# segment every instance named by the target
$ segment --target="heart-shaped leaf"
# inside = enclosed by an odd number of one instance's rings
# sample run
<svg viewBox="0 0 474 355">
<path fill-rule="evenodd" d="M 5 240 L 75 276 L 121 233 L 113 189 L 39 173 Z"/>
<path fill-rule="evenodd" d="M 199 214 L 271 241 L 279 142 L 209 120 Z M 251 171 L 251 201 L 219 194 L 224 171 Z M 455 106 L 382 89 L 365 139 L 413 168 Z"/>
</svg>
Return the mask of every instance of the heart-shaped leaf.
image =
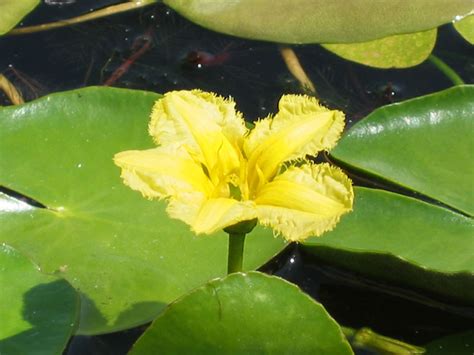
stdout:
<svg viewBox="0 0 474 355">
<path fill-rule="evenodd" d="M 374 277 L 386 279 L 397 284 L 403 283 L 414 287 L 436 292 L 460 301 L 474 302 L 474 290 L 472 286 L 474 279 L 474 224 L 472 219 L 452 211 L 401 195 L 385 191 L 365 188 L 356 188 L 355 193 L 356 198 L 353 212 L 343 217 L 337 228 L 319 238 L 310 238 L 305 243 L 306 249 L 320 257 L 331 262 Z"/>
<path fill-rule="evenodd" d="M 25 16 L 37 6 L 41 2 L 38 0 L 2 0 L 0 3 L 0 35 L 1 35 L 7 32 L 17 24 Z"/>
<path fill-rule="evenodd" d="M 474 215 L 474 164 L 472 164 L 472 154 L 474 150 L 474 85 L 462 85 L 440 92 L 378 109 L 352 127 L 330 154 L 338 160 L 361 171 L 380 177 L 428 196 L 470 215 Z"/>
<path fill-rule="evenodd" d="M 352 354 L 350 347 L 337 324 L 327 313 L 324 308 L 295 286 L 279 278 L 256 272 L 250 272 L 246 274 L 239 273 L 230 275 L 223 279 L 215 280 L 197 289 L 173 303 L 157 318 L 133 347 L 131 354 L 137 355 L 154 353 L 159 349 L 160 353 L 227 354 L 271 353 L 314 354 Z"/>
<path fill-rule="evenodd" d="M 77 325 L 80 300 L 79 295 L 67 281 L 57 276 L 43 274 L 36 265 L 13 248 L 5 244 L 0 244 L 0 283 L 1 287 L 0 296 L 0 317 L 1 321 L 0 334 L 0 354 L 61 354 Z M 21 202 L 16 201 L 16 205 L 18 209 L 24 208 Z"/>
<path fill-rule="evenodd" d="M 401 0 L 385 1 L 359 0 L 355 1 L 339 0 L 240 0 L 226 1 L 204 0 L 164 0 L 165 3 L 190 20 L 210 29 L 241 37 L 287 43 L 348 43 L 363 42 L 398 34 L 419 32 L 431 29 L 465 15 L 472 11 L 472 0 L 420 0 L 407 3 Z"/>
<path fill-rule="evenodd" d="M 324 44 L 323 47 L 345 59 L 369 66 L 380 68 L 404 68 L 414 66 L 419 64 L 429 57 L 432 51 L 436 41 L 437 29 L 416 33 L 396 35 L 374 40 L 367 42 L 348 44 Z"/>
<path fill-rule="evenodd" d="M 55 94 L 21 106 L 0 109 L 0 185 L 34 199 L 48 207 L 17 210 L 7 207 L 12 204 L 12 197 L 0 195 L 0 234 L 2 239 L 35 259 L 45 272 L 56 272 L 66 265 L 62 275 L 82 293 L 80 333 L 100 333 L 123 329 L 145 323 L 156 317 L 167 303 L 210 279 L 226 274 L 227 238 L 223 232 L 210 236 L 196 237 L 185 224 L 167 217 L 164 202 L 149 201 L 122 184 L 119 169 L 113 163 L 112 158 L 115 153 L 125 150 L 150 148 L 154 146 L 147 132 L 148 118 L 153 103 L 159 96 L 151 93 L 107 88 L 89 88 L 80 90 Z M 243 268 L 247 270 L 260 266 L 284 247 L 284 241 L 273 237 L 271 232 L 257 228 L 247 239 Z"/>
</svg>

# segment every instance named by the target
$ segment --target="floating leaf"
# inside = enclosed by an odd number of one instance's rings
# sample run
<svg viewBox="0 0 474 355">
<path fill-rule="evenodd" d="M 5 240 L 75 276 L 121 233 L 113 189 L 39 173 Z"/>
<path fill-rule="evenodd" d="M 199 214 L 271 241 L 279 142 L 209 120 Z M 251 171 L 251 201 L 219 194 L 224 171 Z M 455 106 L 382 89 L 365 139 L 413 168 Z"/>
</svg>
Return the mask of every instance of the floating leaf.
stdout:
<svg viewBox="0 0 474 355">
<path fill-rule="evenodd" d="M 472 10 L 472 0 L 420 0 L 412 2 L 359 0 L 349 2 L 345 0 L 277 0 L 240 0 L 226 1 L 204 0 L 164 0 L 165 3 L 190 20 L 212 30 L 246 38 L 265 40 L 286 43 L 348 43 L 363 42 L 398 34 L 424 31 L 452 21 L 457 16 L 464 16 Z"/>
<path fill-rule="evenodd" d="M 324 259 L 374 277 L 386 279 L 396 283 L 404 283 L 414 287 L 427 289 L 448 296 L 457 300 L 474 302 L 474 289 L 470 286 L 474 280 L 474 224 L 472 219 L 452 211 L 401 195 L 379 190 L 356 187 L 354 211 L 343 218 L 335 230 L 319 238 L 309 238 L 305 244 L 306 249 Z"/>
<path fill-rule="evenodd" d="M 80 90 L 55 94 L 21 106 L 2 108 L 0 114 L 0 184 L 40 202 L 48 208 L 10 209 L 16 200 L 4 195 L 0 196 L 0 234 L 2 239 L 35 259 L 45 272 L 60 272 L 82 295 L 81 333 L 101 333 L 124 329 L 151 321 L 170 302 L 191 289 L 226 273 L 227 236 L 222 232 L 212 236 L 196 237 L 184 223 L 168 218 L 164 202 L 146 200 L 138 193 L 127 188 L 120 179 L 120 169 L 114 165 L 112 159 L 115 153 L 128 149 L 143 149 L 155 146 L 147 133 L 150 110 L 158 95 L 144 92 L 104 88 L 88 88 Z M 248 237 L 244 259 L 244 269 L 253 269 L 263 264 L 284 247 L 283 241 L 273 237 L 271 231 L 256 230 Z M 68 266 L 61 272 L 62 265 Z"/>
<path fill-rule="evenodd" d="M 321 305 L 313 300 L 294 285 L 279 278 L 255 272 L 233 274 L 223 279 L 215 280 L 197 289 L 170 305 L 152 324 L 131 350 L 131 355 L 153 354 L 159 349 L 160 353 L 229 354 L 268 353 L 306 354 L 352 354 L 350 347 L 337 324 L 327 313 Z"/>
<path fill-rule="evenodd" d="M 319 239 L 311 238 L 306 244 L 310 250 L 320 257 L 371 276 L 436 292 L 460 301 L 474 302 L 474 291 L 469 285 L 473 283 L 474 267 L 474 257 L 472 253 L 474 242 L 474 224 L 472 218 L 445 208 L 428 204 L 415 199 L 392 193 L 370 189 L 358 188 L 353 212 L 343 219 L 336 229 Z M 332 156 L 348 166 L 364 173 L 377 176 L 429 196 L 466 213 L 472 214 L 474 207 L 472 183 L 474 179 L 474 168 L 471 162 L 474 141 L 473 136 L 474 86 L 459 86 L 434 94 L 380 108 L 352 127 L 331 152 Z"/>
<path fill-rule="evenodd" d="M 36 265 L 13 248 L 5 244 L 0 244 L 0 283 L 1 287 L 0 298 L 0 317 L 1 321 L 0 334 L 0 354 L 61 354 L 65 347 L 77 324 L 79 309 L 79 295 L 67 281 L 56 276 L 43 274 Z M 17 207 L 22 208 L 21 203 L 17 201 Z"/>
<path fill-rule="evenodd" d="M 471 15 L 459 21 L 455 22 L 454 21 L 454 26 L 459 33 L 469 42 L 474 45 L 474 15 Z"/>
<path fill-rule="evenodd" d="M 437 29 L 416 33 L 396 35 L 361 43 L 345 44 L 322 44 L 323 47 L 343 58 L 349 60 L 369 66 L 380 68 L 402 68 L 411 67 L 419 64 L 425 60 L 431 53 L 436 41 Z"/>
<path fill-rule="evenodd" d="M 375 175 L 433 198 L 470 215 L 474 215 L 474 164 L 472 164 L 472 153 L 474 149 L 474 86 L 467 85 L 456 87 L 440 92 L 378 109 L 352 127 L 331 153 L 336 159 L 363 172 Z"/>
<path fill-rule="evenodd" d="M 25 16 L 35 8 L 40 2 L 39 0 L 2 0 L 0 3 L 0 35 L 6 33 L 18 23 Z"/>
</svg>

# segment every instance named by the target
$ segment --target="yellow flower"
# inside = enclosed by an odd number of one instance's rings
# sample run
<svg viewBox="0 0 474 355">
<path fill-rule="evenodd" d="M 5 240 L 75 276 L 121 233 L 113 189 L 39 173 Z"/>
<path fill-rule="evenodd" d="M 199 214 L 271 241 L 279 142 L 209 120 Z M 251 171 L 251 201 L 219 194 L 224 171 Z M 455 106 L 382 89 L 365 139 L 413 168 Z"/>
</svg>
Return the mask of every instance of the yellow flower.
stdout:
<svg viewBox="0 0 474 355">
<path fill-rule="evenodd" d="M 344 127 L 344 116 L 342 112 L 328 109 L 319 105 L 317 99 L 299 95 L 284 95 L 279 102 L 279 111 L 275 116 L 259 120 L 251 131 L 247 129 L 240 113 L 235 110 L 235 103 L 231 100 L 198 90 L 169 92 L 154 105 L 149 126 L 149 132 L 159 147 L 142 151 L 127 151 L 116 154 L 114 158 L 115 164 L 122 168 L 122 177 L 125 184 L 149 198 L 166 199 L 168 203 L 167 212 L 173 218 L 179 219 L 190 225 L 194 232 L 209 234 L 244 221 L 255 219 L 290 241 L 300 241 L 310 236 L 318 236 L 334 227 L 341 215 L 352 209 L 353 193 L 350 179 L 339 169 L 328 164 L 315 164 L 306 159 L 307 155 L 316 155 L 319 151 L 331 149 L 336 143 Z"/>
</svg>

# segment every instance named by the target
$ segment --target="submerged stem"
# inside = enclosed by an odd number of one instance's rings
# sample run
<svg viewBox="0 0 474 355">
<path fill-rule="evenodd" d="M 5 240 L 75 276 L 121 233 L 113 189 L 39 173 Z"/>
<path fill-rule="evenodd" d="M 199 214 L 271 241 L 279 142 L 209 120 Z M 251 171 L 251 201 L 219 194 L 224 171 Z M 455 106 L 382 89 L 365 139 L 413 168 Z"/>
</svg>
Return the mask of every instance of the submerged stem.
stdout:
<svg viewBox="0 0 474 355">
<path fill-rule="evenodd" d="M 13 105 L 17 105 L 25 103 L 24 102 L 24 100 L 21 94 L 11 82 L 2 74 L 0 74 L 0 91 L 3 91 L 5 94 L 9 99 Z"/>
<path fill-rule="evenodd" d="M 287 47 L 281 47 L 280 50 L 281 55 L 288 69 L 293 76 L 299 81 L 302 88 L 316 95 L 316 89 L 314 85 L 310 79 L 307 75 L 300 63 L 298 58 L 292 48 L 285 46 Z"/>
<path fill-rule="evenodd" d="M 156 2 L 156 0 L 144 0 L 140 1 L 131 1 L 114 5 L 88 13 L 89 14 L 82 15 L 72 18 L 49 23 L 25 27 L 22 27 L 11 30 L 7 35 L 18 35 L 50 30 L 84 22 L 99 18 L 116 14 L 127 11 L 133 10 L 150 4 Z"/>
<path fill-rule="evenodd" d="M 354 329 L 346 327 L 341 327 L 344 334 L 353 347 L 365 348 L 374 350 L 381 354 L 389 354 L 412 355 L 421 354 L 425 353 L 425 349 L 391 338 L 377 334 L 368 328 Z"/>
<path fill-rule="evenodd" d="M 449 78 L 454 85 L 460 85 L 465 84 L 465 83 L 459 75 L 449 66 L 443 61 L 435 55 L 431 54 L 428 58 L 428 60 L 442 72 L 447 78 Z"/>
<path fill-rule="evenodd" d="M 229 274 L 242 271 L 243 257 L 244 245 L 246 234 L 229 233 L 228 259 L 228 269 L 227 274 Z"/>
</svg>

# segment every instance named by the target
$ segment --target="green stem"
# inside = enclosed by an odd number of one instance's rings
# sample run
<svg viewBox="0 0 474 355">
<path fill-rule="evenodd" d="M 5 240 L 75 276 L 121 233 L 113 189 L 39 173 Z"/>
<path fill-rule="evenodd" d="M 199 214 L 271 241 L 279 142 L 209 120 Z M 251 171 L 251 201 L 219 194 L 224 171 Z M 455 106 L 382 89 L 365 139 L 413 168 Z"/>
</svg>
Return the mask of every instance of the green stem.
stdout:
<svg viewBox="0 0 474 355">
<path fill-rule="evenodd" d="M 401 341 L 377 334 L 368 328 L 354 329 L 346 327 L 341 327 L 342 331 L 353 347 L 360 348 L 364 348 L 374 350 L 381 354 L 387 355 L 389 354 L 410 355 L 425 354 L 425 349 L 409 344 L 405 343 Z"/>
<path fill-rule="evenodd" d="M 459 75 L 449 66 L 443 61 L 435 55 L 431 54 L 428 58 L 429 61 L 435 66 L 447 77 L 451 80 L 454 85 L 460 85 L 465 84 L 465 83 Z"/>
<path fill-rule="evenodd" d="M 243 253 L 244 249 L 244 245 L 246 234 L 229 233 L 228 259 L 228 269 L 227 273 L 229 274 L 242 271 Z"/>
</svg>

